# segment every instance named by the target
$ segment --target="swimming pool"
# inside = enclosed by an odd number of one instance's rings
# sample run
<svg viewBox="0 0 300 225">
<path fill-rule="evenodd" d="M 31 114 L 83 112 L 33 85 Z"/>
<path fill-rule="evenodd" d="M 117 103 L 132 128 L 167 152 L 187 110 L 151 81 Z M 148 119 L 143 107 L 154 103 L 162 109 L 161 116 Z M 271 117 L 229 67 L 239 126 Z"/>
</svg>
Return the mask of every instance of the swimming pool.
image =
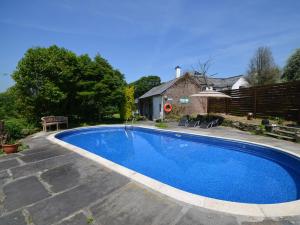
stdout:
<svg viewBox="0 0 300 225">
<path fill-rule="evenodd" d="M 300 199 L 300 162 L 297 157 L 272 148 L 244 142 L 227 140 L 218 138 L 181 133 L 162 131 L 138 127 L 127 129 L 123 127 L 101 127 L 80 129 L 62 132 L 56 135 L 58 139 L 81 148 L 149 177 L 181 190 L 198 195 L 221 200 L 243 203 L 270 204 L 294 201 Z"/>
</svg>

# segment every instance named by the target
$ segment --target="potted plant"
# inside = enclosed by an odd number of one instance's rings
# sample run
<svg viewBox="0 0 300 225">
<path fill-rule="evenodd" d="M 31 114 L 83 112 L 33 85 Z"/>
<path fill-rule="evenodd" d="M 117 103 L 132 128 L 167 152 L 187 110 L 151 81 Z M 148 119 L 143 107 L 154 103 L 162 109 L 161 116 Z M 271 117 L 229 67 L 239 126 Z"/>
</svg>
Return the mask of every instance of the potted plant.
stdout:
<svg viewBox="0 0 300 225">
<path fill-rule="evenodd" d="M 4 144 L 2 144 L 2 148 L 5 153 L 7 154 L 16 153 L 18 151 L 19 143 L 13 139 L 8 136 L 10 135 L 7 135 L 5 141 L 4 139 Z"/>
</svg>

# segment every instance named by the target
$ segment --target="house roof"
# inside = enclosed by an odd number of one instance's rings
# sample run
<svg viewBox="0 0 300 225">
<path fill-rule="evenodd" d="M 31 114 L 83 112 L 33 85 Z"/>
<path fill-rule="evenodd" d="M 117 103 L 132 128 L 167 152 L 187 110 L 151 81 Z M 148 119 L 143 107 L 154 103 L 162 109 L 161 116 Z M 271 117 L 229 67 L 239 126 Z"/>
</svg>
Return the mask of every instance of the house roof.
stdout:
<svg viewBox="0 0 300 225">
<path fill-rule="evenodd" d="M 208 77 L 207 80 L 209 86 L 212 86 L 216 88 L 225 88 L 232 87 L 233 84 L 244 75 L 237 75 L 239 76 L 235 76 L 226 78 L 216 78 Z M 174 84 L 180 79 L 184 77 L 186 75 L 181 76 L 181 77 L 171 80 L 153 88 L 140 97 L 138 98 L 140 99 L 149 97 L 157 95 L 160 95 Z M 199 86 L 202 85 L 206 85 L 205 81 L 204 76 L 198 75 L 189 75 L 192 79 L 193 77 L 195 81 Z"/>
<path fill-rule="evenodd" d="M 229 88 L 233 86 L 243 75 L 237 75 L 239 76 L 234 76 L 226 78 L 219 78 L 207 77 L 207 82 L 209 86 L 213 86 L 215 88 Z M 206 83 L 204 77 L 200 75 L 201 76 L 195 76 L 196 80 L 202 85 L 206 85 Z"/>
<path fill-rule="evenodd" d="M 165 91 L 178 81 L 181 77 L 174 79 L 164 83 L 158 86 L 154 87 L 147 92 L 143 95 L 140 97 L 138 98 L 140 99 L 149 97 L 162 94 Z"/>
</svg>

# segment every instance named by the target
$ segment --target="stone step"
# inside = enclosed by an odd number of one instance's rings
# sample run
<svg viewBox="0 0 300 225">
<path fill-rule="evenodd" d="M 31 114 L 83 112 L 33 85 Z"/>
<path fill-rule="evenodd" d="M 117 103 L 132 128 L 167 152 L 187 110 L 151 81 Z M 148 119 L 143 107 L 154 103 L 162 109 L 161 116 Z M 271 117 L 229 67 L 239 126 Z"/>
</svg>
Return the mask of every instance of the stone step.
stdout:
<svg viewBox="0 0 300 225">
<path fill-rule="evenodd" d="M 266 134 L 266 135 L 279 139 L 287 140 L 291 141 L 295 141 L 296 140 L 295 137 L 291 137 L 287 136 L 274 133 L 268 132 L 264 134 Z"/>
<path fill-rule="evenodd" d="M 273 133 L 274 133 L 285 136 L 293 137 L 294 139 L 296 132 L 286 130 L 278 129 L 274 128 L 276 129 L 273 129 Z"/>
<path fill-rule="evenodd" d="M 296 127 L 286 126 L 275 126 L 281 130 L 291 131 L 292 132 L 297 133 L 295 132 L 300 132 L 300 128 Z"/>
</svg>

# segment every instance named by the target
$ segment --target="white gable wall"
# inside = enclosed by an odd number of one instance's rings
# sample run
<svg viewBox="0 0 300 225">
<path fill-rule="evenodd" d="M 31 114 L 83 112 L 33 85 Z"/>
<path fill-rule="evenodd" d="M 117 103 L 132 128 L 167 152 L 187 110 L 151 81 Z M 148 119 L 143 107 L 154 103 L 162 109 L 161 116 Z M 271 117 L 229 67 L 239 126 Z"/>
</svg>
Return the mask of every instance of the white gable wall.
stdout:
<svg viewBox="0 0 300 225">
<path fill-rule="evenodd" d="M 242 86 L 243 87 L 248 87 L 250 86 L 248 82 L 245 78 L 242 77 L 238 79 L 233 85 L 231 89 L 238 89 Z"/>
</svg>

